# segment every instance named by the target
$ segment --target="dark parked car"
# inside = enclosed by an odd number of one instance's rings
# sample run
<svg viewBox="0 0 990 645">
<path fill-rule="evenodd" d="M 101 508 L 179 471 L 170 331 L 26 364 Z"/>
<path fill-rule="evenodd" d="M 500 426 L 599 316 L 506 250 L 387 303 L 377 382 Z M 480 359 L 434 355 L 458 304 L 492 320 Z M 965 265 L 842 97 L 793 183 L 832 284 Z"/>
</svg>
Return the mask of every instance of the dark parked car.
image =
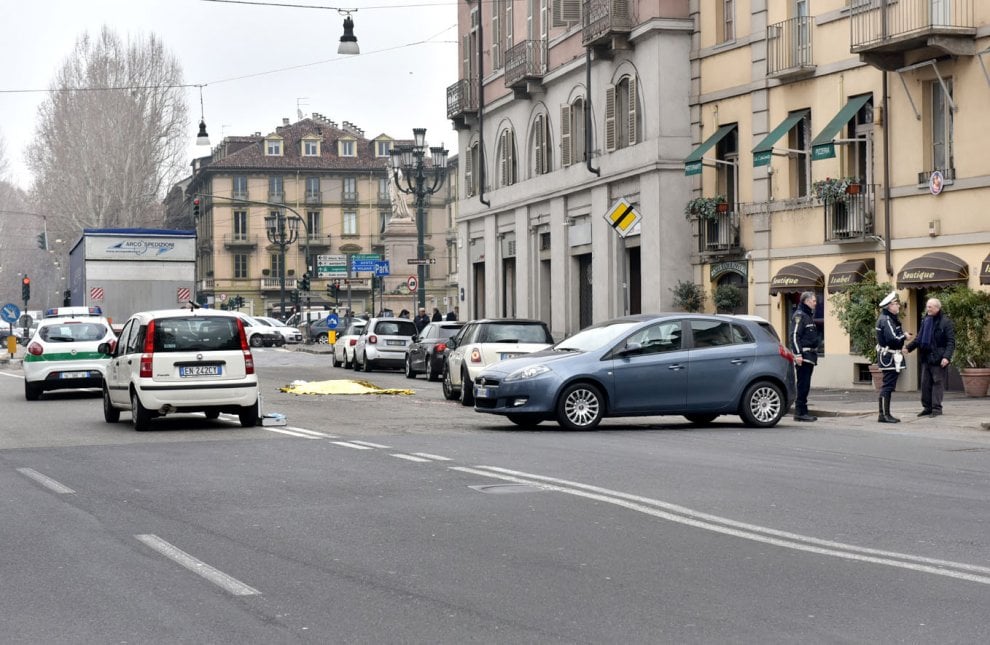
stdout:
<svg viewBox="0 0 990 645">
<path fill-rule="evenodd" d="M 446 340 L 456 334 L 465 323 L 454 321 L 439 321 L 430 323 L 417 335 L 413 337 L 412 342 L 407 348 L 405 362 L 405 374 L 407 378 L 415 378 L 418 373 L 425 373 L 428 381 L 438 381 L 442 373 Z"/>
<path fill-rule="evenodd" d="M 792 354 L 782 345 L 769 322 L 751 317 L 691 314 L 638 315 L 607 321 L 581 331 L 546 350 L 487 366 L 474 381 L 475 410 L 505 416 L 516 425 L 533 425 L 552 418 L 567 429 L 584 430 L 595 428 L 604 417 L 668 415 L 682 415 L 695 424 L 707 424 L 720 415 L 739 415 L 748 426 L 774 427 L 791 406 L 796 394 Z"/>
</svg>

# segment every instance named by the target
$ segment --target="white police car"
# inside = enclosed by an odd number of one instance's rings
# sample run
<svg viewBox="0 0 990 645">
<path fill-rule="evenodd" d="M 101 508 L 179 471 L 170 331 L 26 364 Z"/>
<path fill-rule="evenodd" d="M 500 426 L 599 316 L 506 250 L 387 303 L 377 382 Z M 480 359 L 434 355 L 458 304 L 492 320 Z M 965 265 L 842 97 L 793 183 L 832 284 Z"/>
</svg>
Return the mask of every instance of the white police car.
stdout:
<svg viewBox="0 0 990 645">
<path fill-rule="evenodd" d="M 42 319 L 27 345 L 23 366 L 25 385 L 25 398 L 30 401 L 37 400 L 43 392 L 60 389 L 85 388 L 102 388 L 109 359 L 97 350 L 100 343 L 112 340 L 115 336 L 107 319 L 98 315 L 66 315 L 64 311 L 62 316 Z"/>
</svg>

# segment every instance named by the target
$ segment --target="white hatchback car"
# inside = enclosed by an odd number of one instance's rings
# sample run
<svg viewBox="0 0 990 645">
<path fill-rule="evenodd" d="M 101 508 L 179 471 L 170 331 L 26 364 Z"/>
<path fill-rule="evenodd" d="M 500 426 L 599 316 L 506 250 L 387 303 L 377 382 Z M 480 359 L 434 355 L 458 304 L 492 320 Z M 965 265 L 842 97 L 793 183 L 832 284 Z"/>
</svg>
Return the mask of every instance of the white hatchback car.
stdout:
<svg viewBox="0 0 990 645">
<path fill-rule="evenodd" d="M 108 359 L 98 351 L 99 344 L 112 340 L 115 336 L 106 317 L 87 316 L 70 316 L 42 320 L 28 343 L 23 362 L 25 398 L 30 401 L 37 400 L 44 391 L 74 388 L 98 388 L 103 386 Z"/>
<path fill-rule="evenodd" d="M 366 325 L 367 321 L 360 319 L 354 319 L 337 339 L 333 347 L 331 362 L 333 367 L 341 367 L 348 369 L 352 368 L 354 360 L 354 352 L 358 338 Z"/>
<path fill-rule="evenodd" d="M 207 418 L 215 419 L 223 412 L 237 414 L 243 427 L 256 426 L 259 416 L 259 388 L 253 357 L 241 317 L 237 313 L 208 309 L 179 309 L 135 313 L 125 324 L 117 342 L 102 344 L 99 349 L 110 357 L 103 392 L 104 419 L 109 423 L 119 422 L 120 410 L 130 410 L 136 430 L 148 429 L 151 418 L 177 412 L 204 412 Z"/>
<path fill-rule="evenodd" d="M 377 367 L 403 368 L 405 361 L 406 349 L 417 332 L 414 322 L 404 318 L 372 318 L 360 333 L 355 346 L 353 366 L 355 370 L 363 369 L 366 373 Z"/>
<path fill-rule="evenodd" d="M 290 326 L 283 322 L 271 317 L 263 316 L 254 316 L 253 318 L 264 325 L 266 325 L 276 332 L 283 336 L 285 343 L 301 343 L 304 337 L 298 328 Z"/>
</svg>

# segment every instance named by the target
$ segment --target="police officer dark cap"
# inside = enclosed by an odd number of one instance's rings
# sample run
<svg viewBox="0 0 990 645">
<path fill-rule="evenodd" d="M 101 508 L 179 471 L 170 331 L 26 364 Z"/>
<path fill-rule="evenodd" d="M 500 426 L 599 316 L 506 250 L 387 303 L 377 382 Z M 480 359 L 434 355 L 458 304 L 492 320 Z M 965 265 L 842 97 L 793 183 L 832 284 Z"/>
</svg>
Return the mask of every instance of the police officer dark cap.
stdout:
<svg viewBox="0 0 990 645">
<path fill-rule="evenodd" d="M 879 306 L 882 308 L 897 300 L 898 298 L 896 291 L 892 291 L 880 301 Z"/>
</svg>

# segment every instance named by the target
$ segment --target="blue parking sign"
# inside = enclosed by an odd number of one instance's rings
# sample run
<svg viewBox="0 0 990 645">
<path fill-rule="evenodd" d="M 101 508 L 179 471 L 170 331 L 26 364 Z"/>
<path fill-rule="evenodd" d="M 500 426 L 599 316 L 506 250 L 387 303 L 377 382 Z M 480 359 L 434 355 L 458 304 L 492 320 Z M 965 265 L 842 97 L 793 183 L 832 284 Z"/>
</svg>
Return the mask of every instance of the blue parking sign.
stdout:
<svg viewBox="0 0 990 645">
<path fill-rule="evenodd" d="M 338 314 L 334 313 L 330 313 L 327 318 L 327 327 L 330 329 L 337 329 L 339 323 L 339 319 Z"/>
</svg>

